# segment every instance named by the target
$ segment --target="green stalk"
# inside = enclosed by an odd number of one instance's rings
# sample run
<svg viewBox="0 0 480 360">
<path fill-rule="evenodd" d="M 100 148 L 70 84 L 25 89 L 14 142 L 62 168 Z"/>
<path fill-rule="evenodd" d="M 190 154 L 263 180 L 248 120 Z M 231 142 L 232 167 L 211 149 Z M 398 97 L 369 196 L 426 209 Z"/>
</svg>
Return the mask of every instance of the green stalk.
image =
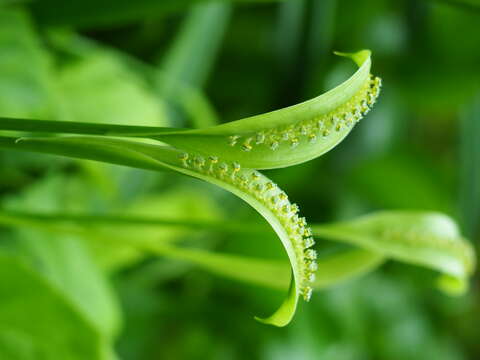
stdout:
<svg viewBox="0 0 480 360">
<path fill-rule="evenodd" d="M 0 130 L 29 132 L 34 133 L 70 134 L 91 135 L 101 135 L 105 136 L 114 133 L 119 137 L 123 133 L 134 133 L 139 134 L 151 132 L 160 132 L 160 133 L 172 131 L 173 128 L 139 126 L 117 125 L 63 121 L 38 120 L 4 117 L 0 117 Z M 173 129 L 176 131 L 180 129 Z"/>
<path fill-rule="evenodd" d="M 266 224 L 254 223 L 249 223 L 229 221 L 192 220 L 180 219 L 151 218 L 130 216 L 94 214 L 72 214 L 54 213 L 46 214 L 18 211 L 4 210 L 0 210 L 0 223 L 8 225 L 25 225 L 29 226 L 39 224 L 43 225 L 50 224 L 75 224 L 93 226 L 97 225 L 126 226 L 159 227 L 180 227 L 198 230 L 212 230 L 233 233 L 256 234 L 268 234 L 272 232 Z"/>
</svg>

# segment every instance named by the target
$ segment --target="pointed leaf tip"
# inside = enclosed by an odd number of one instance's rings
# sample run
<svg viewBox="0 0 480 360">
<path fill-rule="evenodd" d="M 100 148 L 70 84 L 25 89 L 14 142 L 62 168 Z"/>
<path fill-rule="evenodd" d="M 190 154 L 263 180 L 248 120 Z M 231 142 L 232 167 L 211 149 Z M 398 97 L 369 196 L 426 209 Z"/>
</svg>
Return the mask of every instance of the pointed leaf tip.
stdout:
<svg viewBox="0 0 480 360">
<path fill-rule="evenodd" d="M 351 58 L 358 66 L 361 66 L 371 55 L 371 51 L 367 49 L 364 49 L 359 51 L 351 53 L 342 52 L 336 51 L 333 52 L 334 54 L 339 56 Z"/>
<path fill-rule="evenodd" d="M 268 317 L 264 318 L 259 317 L 255 316 L 255 320 L 265 324 L 272 325 L 279 327 L 283 327 L 289 324 L 293 317 L 295 313 L 298 302 L 297 286 L 296 285 L 294 275 L 292 274 L 289 290 L 287 296 L 280 307 L 275 313 Z"/>
</svg>

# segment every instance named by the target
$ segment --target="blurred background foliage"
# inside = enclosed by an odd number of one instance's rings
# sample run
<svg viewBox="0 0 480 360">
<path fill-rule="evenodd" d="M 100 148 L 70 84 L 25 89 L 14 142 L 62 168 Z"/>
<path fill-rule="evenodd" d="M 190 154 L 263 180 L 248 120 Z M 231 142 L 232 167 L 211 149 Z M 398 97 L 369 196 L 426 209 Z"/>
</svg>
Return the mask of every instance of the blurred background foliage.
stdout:
<svg viewBox="0 0 480 360">
<path fill-rule="evenodd" d="M 351 51 L 367 47 L 373 50 L 373 72 L 384 78 L 385 87 L 377 107 L 343 143 L 325 157 L 291 168 L 267 172 L 300 206 L 310 223 L 348 219 L 377 209 L 416 209 L 442 211 L 457 219 L 465 235 L 478 247 L 480 230 L 480 3 L 475 0 L 426 1 L 414 0 L 391 1 L 305 0 L 263 1 L 139 0 L 27 1 L 0 0 L 0 112 L 2 116 L 140 125 L 201 127 L 232 120 L 294 104 L 328 89 L 344 80 L 354 67 L 332 55 L 332 50 Z M 430 271 L 390 262 L 378 271 L 317 294 L 309 305 L 302 304 L 293 323 L 284 329 L 271 328 L 255 322 L 250 314 L 267 311 L 279 301 L 283 293 L 216 277 L 188 263 L 156 256 L 131 244 L 160 241 L 259 257 L 284 258 L 281 246 L 274 236 L 215 233 L 171 227 L 110 229 L 101 239 L 88 232 L 53 234 L 28 228 L 0 226 L 0 359 L 322 359 L 326 360 L 399 359 L 480 359 L 480 289 L 477 276 L 469 295 L 450 299 L 431 287 Z M 239 200 L 216 188 L 178 175 L 155 173 L 97 163 L 24 153 L 0 151 L 0 202 L 1 208 L 42 212 L 110 214 L 115 213 L 175 219 L 259 221 L 258 215 Z"/>
</svg>

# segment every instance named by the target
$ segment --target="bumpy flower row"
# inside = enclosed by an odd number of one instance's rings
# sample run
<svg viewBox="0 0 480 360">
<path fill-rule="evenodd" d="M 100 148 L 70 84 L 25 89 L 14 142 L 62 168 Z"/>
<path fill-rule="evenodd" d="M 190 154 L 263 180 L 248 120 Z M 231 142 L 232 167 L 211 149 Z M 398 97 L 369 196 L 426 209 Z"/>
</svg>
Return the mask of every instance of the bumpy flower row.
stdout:
<svg viewBox="0 0 480 360">
<path fill-rule="evenodd" d="M 243 151 L 250 151 L 256 146 L 267 145 L 270 149 L 275 150 L 281 146 L 286 144 L 293 148 L 299 145 L 301 141 L 307 141 L 313 144 L 320 138 L 327 138 L 332 134 L 346 129 L 350 129 L 366 115 L 374 104 L 380 92 L 381 86 L 381 78 L 370 76 L 363 86 L 351 99 L 329 113 L 325 114 L 287 126 L 277 127 L 250 134 L 243 136 L 237 135 L 233 135 L 228 138 L 228 142 L 230 146 L 240 146 Z"/>
<path fill-rule="evenodd" d="M 315 244 L 311 230 L 307 225 L 305 218 L 299 216 L 299 209 L 297 205 L 290 202 L 285 192 L 258 171 L 250 169 L 242 169 L 239 163 L 221 162 L 216 156 L 204 157 L 183 152 L 178 158 L 184 168 L 195 171 L 201 174 L 207 175 L 234 186 L 249 194 L 269 209 L 281 223 L 286 231 L 295 250 L 298 266 L 302 275 L 298 285 L 304 299 L 308 302 L 312 293 L 312 284 L 315 280 L 316 262 L 317 254 L 315 250 L 311 249 Z"/>
<path fill-rule="evenodd" d="M 392 242 L 392 239 L 395 239 L 395 243 L 400 243 L 414 251 L 419 248 L 419 244 L 433 248 L 438 248 L 439 250 L 447 248 L 453 253 L 460 258 L 462 263 L 467 265 L 468 268 L 473 268 L 475 262 L 475 258 L 470 247 L 465 245 L 466 244 L 455 237 L 434 235 L 428 232 L 424 232 L 420 229 L 417 230 L 413 229 L 410 231 L 406 232 L 400 226 L 397 230 L 396 226 L 392 226 L 381 231 L 379 239 L 388 242 Z"/>
</svg>

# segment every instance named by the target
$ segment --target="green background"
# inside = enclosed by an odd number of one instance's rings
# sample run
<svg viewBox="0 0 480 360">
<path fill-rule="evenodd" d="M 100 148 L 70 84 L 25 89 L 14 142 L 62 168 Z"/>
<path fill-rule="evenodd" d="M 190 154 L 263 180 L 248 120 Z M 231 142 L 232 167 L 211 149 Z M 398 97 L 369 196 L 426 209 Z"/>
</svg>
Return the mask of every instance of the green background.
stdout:
<svg viewBox="0 0 480 360">
<path fill-rule="evenodd" d="M 120 1 L 0 0 L 0 116 L 138 125 L 201 127 L 229 121 L 291 105 L 314 96 L 342 82 L 355 70 L 353 65 L 332 55 L 332 51 L 373 50 L 373 74 L 383 77 L 384 89 L 374 109 L 338 147 L 323 157 L 294 167 L 266 172 L 299 204 L 309 223 L 344 220 L 380 209 L 412 209 L 442 211 L 457 220 L 463 232 L 477 247 L 480 237 L 480 6 L 477 1 L 300 0 L 276 1 Z M 149 254 L 119 240 L 123 236 L 132 241 L 164 241 L 206 249 L 269 258 L 285 258 L 276 236 L 228 234 L 169 227 L 109 229 L 107 238 L 100 239 L 88 233 L 55 234 L 24 227 L 0 227 L 0 360 L 41 359 L 323 359 L 327 360 L 400 359 L 480 359 L 480 291 L 477 275 L 469 294 L 452 299 L 434 288 L 430 271 L 388 261 L 379 271 L 317 293 L 308 305 L 302 303 L 291 325 L 285 328 L 271 328 L 254 321 L 252 314 L 266 313 L 280 302 L 283 293 L 214 276 L 190 264 Z M 0 151 L 0 205 L 4 209 L 64 213 L 115 213 L 194 220 L 260 221 L 258 214 L 233 196 L 209 185 L 177 175 L 149 172 L 96 163 L 35 154 Z M 326 242 L 325 252 L 335 248 Z"/>
</svg>

